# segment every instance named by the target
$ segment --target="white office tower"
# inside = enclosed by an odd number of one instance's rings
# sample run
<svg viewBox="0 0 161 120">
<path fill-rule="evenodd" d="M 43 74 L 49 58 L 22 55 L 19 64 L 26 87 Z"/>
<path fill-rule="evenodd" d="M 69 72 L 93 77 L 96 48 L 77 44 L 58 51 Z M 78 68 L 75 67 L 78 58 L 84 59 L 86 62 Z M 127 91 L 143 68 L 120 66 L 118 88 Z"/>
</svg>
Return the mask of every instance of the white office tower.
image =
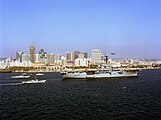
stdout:
<svg viewBox="0 0 161 120">
<path fill-rule="evenodd" d="M 63 56 L 61 58 L 61 65 L 67 65 L 67 58 Z"/>
<path fill-rule="evenodd" d="M 22 54 L 22 62 L 29 62 L 30 60 L 30 55 L 26 54 Z"/>
<path fill-rule="evenodd" d="M 80 67 L 88 67 L 88 62 L 87 58 L 78 58 L 76 59 L 75 60 L 75 66 Z"/>
<path fill-rule="evenodd" d="M 101 50 L 99 49 L 92 49 L 91 52 L 92 58 L 91 56 L 92 62 L 92 63 L 97 64 L 101 63 L 102 62 L 101 57 Z"/>
<path fill-rule="evenodd" d="M 39 62 L 39 54 L 35 54 L 35 62 Z"/>
<path fill-rule="evenodd" d="M 31 66 L 32 64 L 30 60 L 30 55 L 26 54 L 22 54 L 22 60 L 23 66 Z"/>
</svg>

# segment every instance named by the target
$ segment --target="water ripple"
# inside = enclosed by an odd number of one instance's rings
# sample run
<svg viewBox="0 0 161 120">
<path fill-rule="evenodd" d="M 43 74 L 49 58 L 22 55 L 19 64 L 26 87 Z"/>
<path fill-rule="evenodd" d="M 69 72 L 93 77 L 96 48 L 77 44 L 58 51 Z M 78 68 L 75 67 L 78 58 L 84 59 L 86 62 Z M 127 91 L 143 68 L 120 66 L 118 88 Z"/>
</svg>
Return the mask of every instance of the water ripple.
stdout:
<svg viewBox="0 0 161 120">
<path fill-rule="evenodd" d="M 153 119 L 161 119 L 161 88 L 161 81 L 160 76 L 161 70 L 144 70 L 139 73 L 139 78 L 123 78 L 92 80 L 75 80 L 77 79 L 69 80 L 61 80 L 60 74 L 56 73 L 45 73 L 47 81 L 45 84 L 35 84 L 21 85 L 22 80 L 0 79 L 0 112 L 2 120 L 21 120 L 36 119 L 41 120 L 56 119 L 60 120 L 61 119 L 80 120 L 89 119 L 93 120 L 104 119 Z M 6 73 L 3 77 L 10 77 Z"/>
</svg>

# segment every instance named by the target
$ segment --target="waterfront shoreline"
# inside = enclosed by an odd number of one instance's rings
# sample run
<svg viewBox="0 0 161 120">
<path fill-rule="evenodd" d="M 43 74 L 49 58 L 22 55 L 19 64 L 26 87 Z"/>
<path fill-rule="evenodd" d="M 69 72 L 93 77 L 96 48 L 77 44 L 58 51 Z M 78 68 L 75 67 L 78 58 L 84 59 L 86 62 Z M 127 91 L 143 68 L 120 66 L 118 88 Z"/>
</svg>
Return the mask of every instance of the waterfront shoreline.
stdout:
<svg viewBox="0 0 161 120">
<path fill-rule="evenodd" d="M 51 71 L 14 71 L 3 69 L 4 70 L 0 71 L 0 73 L 39 73 L 37 72 L 44 73 L 42 72 L 46 73 L 47 72 L 52 73 L 53 71 L 53 73 L 57 72 L 61 72 L 61 70 Z M 144 70 L 150 70 L 157 69 L 161 69 L 161 67 L 155 67 L 151 68 L 139 68 L 137 69 Z"/>
</svg>

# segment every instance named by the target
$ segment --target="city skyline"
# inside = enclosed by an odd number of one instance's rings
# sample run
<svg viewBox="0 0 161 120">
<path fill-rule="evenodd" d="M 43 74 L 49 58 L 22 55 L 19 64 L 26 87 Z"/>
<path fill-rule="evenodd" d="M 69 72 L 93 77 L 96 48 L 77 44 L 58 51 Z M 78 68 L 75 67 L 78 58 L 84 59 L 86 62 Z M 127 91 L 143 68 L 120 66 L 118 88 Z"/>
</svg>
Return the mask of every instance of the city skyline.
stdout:
<svg viewBox="0 0 161 120">
<path fill-rule="evenodd" d="M 42 48 L 46 51 L 54 53 L 62 53 L 64 54 L 69 51 L 76 51 L 76 50 L 90 53 L 91 49 L 96 48 L 101 49 L 103 54 L 107 53 L 109 54 L 112 52 L 116 53 L 116 57 L 120 58 L 161 58 L 161 53 L 160 55 L 161 47 L 161 1 L 159 0 L 151 1 L 153 0 L 137 0 L 133 1 L 127 0 L 86 0 L 77 1 L 71 0 L 66 1 L 50 0 L 30 0 L 26 1 L 20 0 L 1 0 L 0 3 L 1 8 L 0 31 L 0 57 L 14 57 L 16 52 L 21 51 L 25 53 L 29 53 L 29 47 L 34 41 L 36 44 L 36 52 Z"/>
</svg>

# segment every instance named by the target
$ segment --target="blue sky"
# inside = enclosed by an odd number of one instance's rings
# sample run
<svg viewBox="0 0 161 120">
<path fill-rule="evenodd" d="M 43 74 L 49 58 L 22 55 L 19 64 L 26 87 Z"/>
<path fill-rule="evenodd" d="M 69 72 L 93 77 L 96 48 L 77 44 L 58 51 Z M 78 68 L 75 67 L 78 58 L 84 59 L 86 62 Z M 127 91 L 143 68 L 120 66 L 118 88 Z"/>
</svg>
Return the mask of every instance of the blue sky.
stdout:
<svg viewBox="0 0 161 120">
<path fill-rule="evenodd" d="M 35 42 L 37 47 L 37 53 L 42 47 L 46 52 L 60 53 L 64 54 L 68 51 L 78 50 L 83 52 L 87 51 L 88 53 L 93 48 L 100 48 L 103 54 L 106 53 L 116 52 L 116 57 L 137 58 L 161 58 L 161 0 L 0 0 L 0 57 L 15 57 L 15 51 L 22 51 L 28 54 L 28 49 L 32 42 Z"/>
</svg>

